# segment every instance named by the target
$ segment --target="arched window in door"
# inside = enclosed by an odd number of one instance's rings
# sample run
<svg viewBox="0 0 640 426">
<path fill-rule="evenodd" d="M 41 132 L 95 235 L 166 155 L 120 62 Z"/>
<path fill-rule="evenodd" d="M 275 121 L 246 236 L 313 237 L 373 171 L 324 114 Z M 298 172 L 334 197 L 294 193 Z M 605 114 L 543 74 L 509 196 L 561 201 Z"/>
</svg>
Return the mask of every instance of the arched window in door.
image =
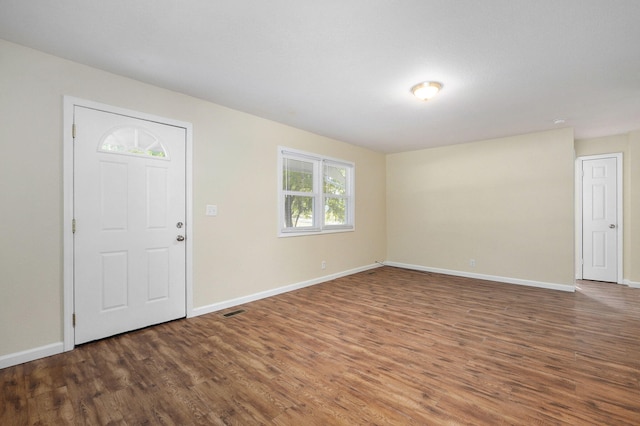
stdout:
<svg viewBox="0 0 640 426">
<path fill-rule="evenodd" d="M 140 127 L 125 126 L 112 129 L 103 136 L 98 147 L 98 151 L 108 153 L 151 157 L 159 159 L 169 160 L 169 154 L 157 136 L 149 131 Z"/>
</svg>

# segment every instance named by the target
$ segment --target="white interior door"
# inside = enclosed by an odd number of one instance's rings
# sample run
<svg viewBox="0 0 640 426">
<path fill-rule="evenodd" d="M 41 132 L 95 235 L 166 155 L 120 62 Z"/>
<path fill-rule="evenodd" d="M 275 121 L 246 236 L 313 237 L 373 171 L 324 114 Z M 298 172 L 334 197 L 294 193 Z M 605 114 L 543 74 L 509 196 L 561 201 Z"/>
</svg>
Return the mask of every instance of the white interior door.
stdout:
<svg viewBox="0 0 640 426">
<path fill-rule="evenodd" d="M 582 220 L 583 230 L 582 234 L 583 248 L 583 279 L 602 281 L 617 282 L 618 258 L 617 246 L 618 225 L 617 198 L 617 162 L 616 157 L 587 160 L 583 160 L 582 207 Z"/>
<path fill-rule="evenodd" d="M 186 129 L 169 125 L 79 106 L 74 107 L 74 171 L 73 196 L 75 225 L 74 240 L 74 283 L 75 343 L 78 344 L 186 316 L 186 249 L 184 241 L 186 216 L 185 177 Z"/>
</svg>

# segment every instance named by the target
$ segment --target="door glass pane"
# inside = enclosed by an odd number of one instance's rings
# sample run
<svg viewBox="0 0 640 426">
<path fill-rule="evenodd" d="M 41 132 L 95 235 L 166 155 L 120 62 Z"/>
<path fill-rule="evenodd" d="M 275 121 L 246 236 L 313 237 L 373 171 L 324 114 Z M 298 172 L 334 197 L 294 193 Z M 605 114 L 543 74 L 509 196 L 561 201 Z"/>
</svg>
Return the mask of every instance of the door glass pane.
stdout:
<svg viewBox="0 0 640 426">
<path fill-rule="evenodd" d="M 313 192 L 313 172 L 314 164 L 311 162 L 284 158 L 283 175 L 283 190 L 301 192 Z"/>
<path fill-rule="evenodd" d="M 325 200 L 325 204 L 324 208 L 325 214 L 325 225 L 347 225 L 347 198 L 341 198 L 327 197 Z"/>
<path fill-rule="evenodd" d="M 161 159 L 169 159 L 168 152 L 157 137 L 153 134 L 145 129 L 131 126 L 124 126 L 112 129 L 104 135 L 101 139 L 98 149 L 101 152 L 141 156 L 146 156 Z"/>
<path fill-rule="evenodd" d="M 285 218 L 284 216 L 285 223 L 283 224 L 285 228 L 297 228 L 314 227 L 313 209 L 314 211 L 313 205 L 314 197 L 308 196 L 286 195 L 284 199 L 285 207 L 284 205 Z"/>
</svg>

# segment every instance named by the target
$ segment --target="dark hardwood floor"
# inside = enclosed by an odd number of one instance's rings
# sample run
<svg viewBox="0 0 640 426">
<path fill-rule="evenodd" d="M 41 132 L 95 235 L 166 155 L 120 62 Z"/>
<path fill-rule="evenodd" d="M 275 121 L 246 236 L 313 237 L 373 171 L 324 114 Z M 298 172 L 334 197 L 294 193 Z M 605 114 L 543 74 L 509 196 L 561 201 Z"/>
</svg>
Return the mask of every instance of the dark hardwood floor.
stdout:
<svg viewBox="0 0 640 426">
<path fill-rule="evenodd" d="M 0 425 L 61 424 L 119 425 L 166 424 L 384 425 L 498 425 L 502 424 L 545 425 L 561 424 L 640 425 L 640 290 L 618 285 L 580 281 L 576 294 L 384 267 L 212 314 L 168 323 L 80 346 L 71 352 L 0 370 Z M 221 314 L 240 309 L 245 312 L 227 318 Z"/>
</svg>

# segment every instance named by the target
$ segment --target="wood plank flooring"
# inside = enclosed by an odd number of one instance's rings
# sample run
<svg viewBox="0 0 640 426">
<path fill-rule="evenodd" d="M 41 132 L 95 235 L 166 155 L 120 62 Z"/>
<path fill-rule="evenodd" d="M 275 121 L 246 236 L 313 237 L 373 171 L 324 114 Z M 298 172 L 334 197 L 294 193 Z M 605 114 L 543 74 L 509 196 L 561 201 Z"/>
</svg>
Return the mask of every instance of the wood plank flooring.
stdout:
<svg viewBox="0 0 640 426">
<path fill-rule="evenodd" d="M 367 424 L 390 425 L 561 425 L 640 425 L 640 290 L 612 284 L 579 281 L 576 294 L 384 267 L 233 308 L 246 311 L 229 318 L 217 313 L 160 325 L 80 346 L 71 352 L 0 370 L 0 425 L 192 425 L 354 425 Z"/>
</svg>

